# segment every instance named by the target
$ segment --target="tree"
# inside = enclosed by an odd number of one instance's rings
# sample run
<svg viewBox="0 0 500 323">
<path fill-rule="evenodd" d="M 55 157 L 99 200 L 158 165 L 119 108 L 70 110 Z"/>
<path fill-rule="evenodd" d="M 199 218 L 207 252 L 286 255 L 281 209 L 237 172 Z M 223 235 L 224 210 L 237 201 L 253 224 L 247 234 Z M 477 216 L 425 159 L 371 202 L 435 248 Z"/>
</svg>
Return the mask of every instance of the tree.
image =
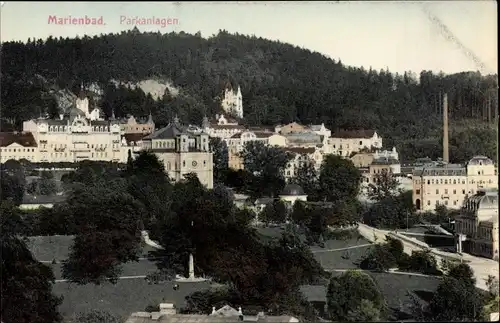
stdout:
<svg viewBox="0 0 500 323">
<path fill-rule="evenodd" d="M 267 204 L 259 215 L 259 219 L 266 224 L 273 223 L 277 224 L 286 222 L 288 211 L 284 203 L 280 200 L 276 200 L 271 203 Z"/>
<path fill-rule="evenodd" d="M 259 141 L 250 141 L 246 143 L 241 155 L 244 162 L 244 166 L 247 171 L 255 176 L 252 186 L 252 191 L 258 195 L 276 196 L 284 185 L 284 171 L 286 166 L 293 156 L 289 153 L 278 147 L 270 147 Z"/>
<path fill-rule="evenodd" d="M 375 183 L 369 183 L 368 197 L 375 201 L 381 201 L 388 198 L 392 198 L 397 195 L 402 193 L 399 187 L 399 183 L 396 177 L 391 173 L 387 171 L 382 171 L 382 172 L 374 176 Z"/>
<path fill-rule="evenodd" d="M 374 246 L 368 253 L 361 261 L 359 265 L 361 269 L 367 270 L 386 271 L 397 266 L 397 260 L 395 256 L 390 251 L 385 244 L 375 244 Z"/>
<path fill-rule="evenodd" d="M 475 287 L 476 281 L 474 277 L 474 273 L 472 269 L 469 265 L 464 263 L 461 263 L 454 266 L 448 271 L 447 276 L 454 278 L 467 284 Z"/>
<path fill-rule="evenodd" d="M 111 184 L 108 189 L 85 189 L 72 196 L 68 202 L 68 206 L 76 226 L 77 233 L 68 259 L 63 262 L 63 277 L 79 284 L 93 283 L 99 284 L 108 278 L 115 283 L 120 271 L 120 265 L 125 262 L 137 260 L 138 249 L 140 244 L 139 224 L 142 217 L 144 206 L 129 195 L 119 190 L 114 192 L 114 188 Z"/>
<path fill-rule="evenodd" d="M 371 301 L 364 299 L 362 299 L 359 307 L 353 310 L 349 311 L 347 317 L 347 321 L 354 322 L 359 322 L 357 321 L 365 322 L 372 321 L 372 322 L 376 321 L 380 321 L 381 314 L 379 309 L 375 307 Z"/>
<path fill-rule="evenodd" d="M 307 192 L 309 201 L 317 201 L 318 181 L 318 175 L 315 166 L 312 162 L 305 162 L 301 163 L 295 174 L 295 176 L 292 181 L 294 183 L 300 186 Z"/>
<path fill-rule="evenodd" d="M 7 171 L 2 171 L 0 175 L 0 183 L 1 195 L 0 197 L 2 201 L 7 200 L 12 200 L 16 205 L 20 205 L 22 202 L 24 194 L 24 186 L 21 180 L 17 177 L 6 172 Z"/>
<path fill-rule="evenodd" d="M 228 167 L 228 158 L 229 160 L 228 152 L 228 148 L 226 142 L 220 139 L 221 138 L 211 137 L 209 143 L 210 149 L 213 154 L 214 172 L 214 180 L 217 182 L 224 183 L 226 178 Z"/>
<path fill-rule="evenodd" d="M 76 318 L 76 322 L 74 323 L 120 323 L 121 321 L 122 320 L 118 317 L 107 312 L 98 310 L 92 310 L 92 311 L 84 313 L 79 313 Z"/>
<path fill-rule="evenodd" d="M 1 202 L 0 211 L 2 233 L 0 237 L 2 266 L 1 283 L 1 320 L 5 323 L 32 323 L 61 322 L 62 318 L 56 309 L 61 303 L 63 299 L 53 295 L 52 288 L 55 278 L 50 268 L 34 259 L 23 238 L 19 236 L 21 223 L 18 212 L 12 202 Z"/>
<path fill-rule="evenodd" d="M 350 270 L 339 276 L 332 277 L 328 286 L 327 299 L 329 318 L 334 321 L 345 321 L 359 313 L 360 309 L 364 307 L 363 311 L 367 314 L 367 310 L 371 307 L 371 313 L 373 316 L 375 310 L 383 312 L 385 309 L 385 301 L 381 292 L 375 281 L 367 274 L 360 271 Z M 372 302 L 372 306 L 369 307 L 366 301 Z M 364 305 L 362 300 L 365 300 Z"/>
<path fill-rule="evenodd" d="M 295 223 L 299 225 L 304 226 L 310 221 L 311 214 L 310 211 L 303 202 L 299 201 L 296 201 L 293 206 L 293 208 L 291 214 L 291 220 Z"/>
<path fill-rule="evenodd" d="M 359 192 L 361 177 L 361 173 L 353 164 L 350 160 L 341 158 L 340 156 L 332 155 L 326 155 L 321 166 L 319 180 L 319 184 L 322 200 L 332 202 L 337 202 L 343 200 L 351 200 L 356 198 Z"/>
<path fill-rule="evenodd" d="M 451 277 L 446 277 L 439 285 L 433 297 L 425 309 L 424 318 L 427 321 L 478 321 L 482 319 L 482 312 L 484 304 L 484 299 L 475 288 L 465 281 L 458 280 Z"/>
<path fill-rule="evenodd" d="M 370 206 L 363 216 L 364 223 L 379 228 L 388 228 L 392 229 L 412 227 L 417 220 L 414 207 L 411 198 L 411 191 L 408 191 L 393 197 L 385 198 L 371 205 Z"/>
</svg>

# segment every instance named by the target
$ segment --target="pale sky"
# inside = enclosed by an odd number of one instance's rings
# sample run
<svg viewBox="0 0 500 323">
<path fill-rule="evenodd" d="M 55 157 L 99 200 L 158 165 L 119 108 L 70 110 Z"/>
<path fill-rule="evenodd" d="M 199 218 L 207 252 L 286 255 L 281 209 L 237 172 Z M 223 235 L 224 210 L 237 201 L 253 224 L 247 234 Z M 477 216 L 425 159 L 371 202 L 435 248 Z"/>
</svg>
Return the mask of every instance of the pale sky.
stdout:
<svg viewBox="0 0 500 323">
<path fill-rule="evenodd" d="M 497 73 L 497 1 L 467 1 L 385 2 L 254 2 L 213 3 L 177 2 L 116 2 L 4 2 L 1 8 L 1 41 L 20 40 L 26 42 L 28 38 L 67 37 L 101 34 L 131 29 L 135 25 L 123 23 L 124 18 L 169 18 L 178 20 L 178 25 L 158 26 L 136 25 L 142 31 L 159 31 L 163 33 L 184 31 L 190 33 L 200 31 L 205 38 L 217 33 L 219 29 L 281 41 L 319 52 L 336 60 L 341 59 L 344 64 L 378 70 L 388 68 L 393 72 L 412 71 L 418 73 L 422 70 L 450 73 L 479 70 L 484 74 Z M 60 17 L 102 17 L 105 25 L 87 26 L 49 24 L 48 18 L 51 14 Z M 466 49 L 461 48 L 452 41 L 435 25 L 424 11 L 424 7 L 442 22 L 452 34 Z M 472 52 L 478 59 L 473 58 L 468 52 Z"/>
</svg>

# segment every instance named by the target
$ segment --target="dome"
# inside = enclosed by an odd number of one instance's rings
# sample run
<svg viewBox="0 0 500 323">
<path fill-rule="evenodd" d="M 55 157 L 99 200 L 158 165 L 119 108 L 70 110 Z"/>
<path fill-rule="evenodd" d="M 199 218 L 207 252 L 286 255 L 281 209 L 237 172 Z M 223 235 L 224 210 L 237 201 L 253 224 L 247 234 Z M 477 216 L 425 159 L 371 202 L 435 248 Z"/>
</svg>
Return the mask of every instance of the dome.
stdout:
<svg viewBox="0 0 500 323">
<path fill-rule="evenodd" d="M 468 165 L 492 165 L 493 163 L 493 161 L 492 160 L 485 156 L 475 156 L 469 161 Z"/>
<path fill-rule="evenodd" d="M 284 188 L 280 195 L 287 196 L 301 196 L 306 195 L 302 187 L 296 184 L 287 184 Z"/>
</svg>

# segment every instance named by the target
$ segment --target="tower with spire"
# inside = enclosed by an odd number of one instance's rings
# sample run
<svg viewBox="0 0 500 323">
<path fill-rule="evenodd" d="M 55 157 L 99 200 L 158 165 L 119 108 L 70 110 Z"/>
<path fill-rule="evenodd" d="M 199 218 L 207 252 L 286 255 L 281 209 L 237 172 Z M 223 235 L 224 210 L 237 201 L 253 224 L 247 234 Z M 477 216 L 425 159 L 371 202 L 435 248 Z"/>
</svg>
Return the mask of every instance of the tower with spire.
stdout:
<svg viewBox="0 0 500 323">
<path fill-rule="evenodd" d="M 83 112 L 84 113 L 86 118 L 90 118 L 89 103 L 89 99 L 86 97 L 84 88 L 83 83 L 81 83 L 80 92 L 77 99 L 76 100 L 76 108 Z"/>
<path fill-rule="evenodd" d="M 222 101 L 222 107 L 225 112 L 233 115 L 239 118 L 243 118 L 243 108 L 242 95 L 240 86 L 239 85 L 237 91 L 234 91 L 230 85 L 227 86 L 224 94 L 224 98 Z"/>
</svg>

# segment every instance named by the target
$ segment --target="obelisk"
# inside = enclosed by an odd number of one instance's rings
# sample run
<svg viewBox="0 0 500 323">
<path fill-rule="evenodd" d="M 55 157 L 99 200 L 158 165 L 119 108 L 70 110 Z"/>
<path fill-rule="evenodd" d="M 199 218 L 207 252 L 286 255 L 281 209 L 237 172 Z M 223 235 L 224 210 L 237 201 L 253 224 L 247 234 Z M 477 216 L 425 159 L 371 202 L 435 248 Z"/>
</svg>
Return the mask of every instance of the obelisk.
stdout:
<svg viewBox="0 0 500 323">
<path fill-rule="evenodd" d="M 448 102 L 447 93 L 444 93 L 443 102 L 443 161 L 447 163 L 449 162 L 449 143 L 448 116 Z"/>
<path fill-rule="evenodd" d="M 189 258 L 189 277 L 187 277 L 192 279 L 195 278 L 194 269 L 194 259 L 193 254 L 190 253 Z"/>
</svg>

